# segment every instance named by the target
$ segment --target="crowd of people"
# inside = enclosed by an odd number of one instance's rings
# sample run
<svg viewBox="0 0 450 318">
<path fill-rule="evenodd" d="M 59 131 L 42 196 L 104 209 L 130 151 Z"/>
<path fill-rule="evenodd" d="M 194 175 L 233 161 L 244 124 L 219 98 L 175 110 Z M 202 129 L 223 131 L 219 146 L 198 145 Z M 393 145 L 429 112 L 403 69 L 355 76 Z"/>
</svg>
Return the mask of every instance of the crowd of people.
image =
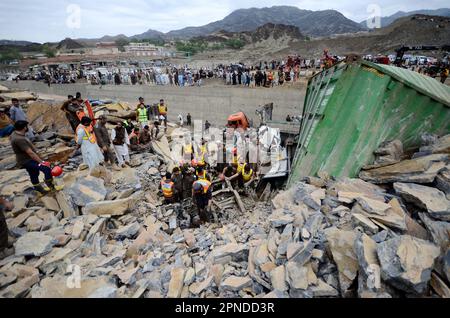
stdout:
<svg viewBox="0 0 450 318">
<path fill-rule="evenodd" d="M 43 81 L 49 85 L 56 84 L 69 84 L 83 81 L 93 85 L 162 85 L 183 87 L 188 86 L 200 86 L 204 84 L 205 79 L 222 79 L 226 85 L 241 85 L 249 87 L 269 87 L 295 82 L 299 79 L 301 70 L 320 67 L 320 60 L 306 59 L 295 56 L 289 56 L 286 60 L 263 62 L 253 65 L 238 64 L 220 65 L 208 67 L 191 67 L 187 65 L 177 66 L 168 64 L 159 66 L 131 65 L 124 67 L 114 65 L 98 67 L 94 64 L 73 66 L 61 65 L 55 68 L 47 68 L 20 74 L 17 79 Z"/>
<path fill-rule="evenodd" d="M 287 83 L 294 83 L 298 81 L 302 70 L 315 69 L 319 60 L 310 60 L 301 58 L 298 56 L 289 56 L 286 61 L 277 61 L 273 60 L 269 62 L 260 62 L 259 65 L 253 66 L 249 66 L 242 64 L 234 64 L 226 66 L 220 65 L 216 70 L 217 77 L 222 78 L 226 85 L 240 85 L 248 87 L 265 87 L 282 86 Z"/>
</svg>

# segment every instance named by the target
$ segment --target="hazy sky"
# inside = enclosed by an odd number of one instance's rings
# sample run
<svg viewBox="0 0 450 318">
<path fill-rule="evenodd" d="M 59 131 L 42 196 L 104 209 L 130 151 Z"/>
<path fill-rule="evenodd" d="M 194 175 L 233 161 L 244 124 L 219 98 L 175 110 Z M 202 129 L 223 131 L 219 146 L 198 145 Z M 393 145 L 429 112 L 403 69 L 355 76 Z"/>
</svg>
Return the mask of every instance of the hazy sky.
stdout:
<svg viewBox="0 0 450 318">
<path fill-rule="evenodd" d="M 215 21 L 220 20 L 236 9 L 256 7 L 269 7 L 275 5 L 293 5 L 301 9 L 316 10 L 334 9 L 339 11 L 349 18 L 358 22 L 364 20 L 368 17 L 367 9 L 369 4 L 377 4 L 381 10 L 381 16 L 390 15 L 398 11 L 411 11 L 421 9 L 436 9 L 450 6 L 448 0 L 333 0 L 211 0 L 94 0 L 0 0 L 0 39 L 28 40 L 40 42 L 61 40 L 67 37 L 76 38 L 93 38 L 108 35 L 124 34 L 128 36 L 142 33 L 151 28 L 164 32 L 190 26 L 199 26 Z"/>
</svg>

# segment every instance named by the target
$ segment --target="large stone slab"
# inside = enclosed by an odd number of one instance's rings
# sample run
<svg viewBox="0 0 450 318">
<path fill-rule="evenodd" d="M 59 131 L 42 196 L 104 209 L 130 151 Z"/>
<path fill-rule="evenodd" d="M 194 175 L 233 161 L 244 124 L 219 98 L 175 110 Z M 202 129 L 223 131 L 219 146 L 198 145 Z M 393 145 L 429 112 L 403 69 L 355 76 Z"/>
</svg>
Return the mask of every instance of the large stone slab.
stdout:
<svg viewBox="0 0 450 318">
<path fill-rule="evenodd" d="M 449 155 L 443 154 L 435 154 L 433 155 L 427 156 L 409 160 L 404 160 L 392 165 L 386 166 L 365 171 L 362 171 L 359 176 L 362 180 L 380 184 L 384 183 L 401 182 L 424 183 L 432 183 L 441 169 L 447 165 L 445 161 L 449 159 Z"/>
<path fill-rule="evenodd" d="M 341 230 L 335 227 L 325 230 L 325 233 L 333 259 L 337 266 L 339 274 L 340 289 L 343 296 L 351 286 L 357 275 L 359 265 L 358 263 L 356 254 L 354 250 L 354 243 L 357 236 L 355 232 Z"/>
<path fill-rule="evenodd" d="M 66 190 L 76 205 L 83 207 L 92 202 L 97 202 L 102 201 L 106 198 L 107 191 L 104 184 L 104 180 L 90 176 L 84 178 L 80 178 Z"/>
<path fill-rule="evenodd" d="M 169 298 L 180 298 L 181 294 L 182 289 L 183 291 L 184 281 L 184 277 L 186 273 L 186 271 L 182 268 L 174 268 L 170 273 L 170 277 L 169 290 L 167 294 L 168 299 Z"/>
<path fill-rule="evenodd" d="M 403 183 L 394 183 L 394 188 L 397 193 L 406 201 L 412 203 L 425 210 L 434 218 L 445 221 L 450 221 L 450 201 L 447 200 L 443 192 L 442 192 L 437 189 L 425 186 L 415 184 Z"/>
<path fill-rule="evenodd" d="M 59 242 L 52 237 L 39 232 L 30 232 L 19 238 L 15 244 L 14 244 L 16 256 L 41 256 L 47 254 L 52 250 L 53 246 Z"/>
<path fill-rule="evenodd" d="M 84 214 L 105 215 L 118 216 L 126 214 L 130 210 L 134 207 L 139 198 L 139 194 L 136 194 L 128 198 L 111 201 L 92 202 L 87 204 L 82 210 Z"/>
<path fill-rule="evenodd" d="M 235 291 L 239 291 L 246 287 L 250 287 L 252 285 L 252 281 L 250 277 L 246 277 L 231 276 L 227 278 L 221 283 L 221 288 L 228 290 Z"/>
<path fill-rule="evenodd" d="M 377 253 L 381 266 L 381 274 L 383 279 L 397 288 L 409 292 L 422 293 L 426 290 L 431 277 L 431 273 L 435 259 L 440 255 L 440 248 L 427 241 L 412 237 L 408 235 L 402 235 L 377 244 Z"/>
<path fill-rule="evenodd" d="M 213 255 L 215 261 L 226 257 L 230 257 L 233 261 L 238 261 L 247 260 L 248 256 L 249 249 L 247 245 L 243 244 L 234 243 L 230 243 L 225 245 L 217 247 L 212 251 L 212 255 Z"/>
</svg>

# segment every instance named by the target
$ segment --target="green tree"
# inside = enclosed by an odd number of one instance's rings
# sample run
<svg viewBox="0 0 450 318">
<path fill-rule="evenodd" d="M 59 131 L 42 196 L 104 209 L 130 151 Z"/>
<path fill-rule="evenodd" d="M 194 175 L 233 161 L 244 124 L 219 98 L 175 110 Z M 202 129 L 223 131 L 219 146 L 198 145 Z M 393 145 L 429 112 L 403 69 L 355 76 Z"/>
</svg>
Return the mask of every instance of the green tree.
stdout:
<svg viewBox="0 0 450 318">
<path fill-rule="evenodd" d="M 47 44 L 44 44 L 42 47 L 42 53 L 43 53 L 49 58 L 55 57 L 56 55 L 56 50 L 52 48 Z"/>
<path fill-rule="evenodd" d="M 125 48 L 124 47 L 130 43 L 130 41 L 126 39 L 122 38 L 118 39 L 115 42 L 120 52 L 125 52 Z"/>
<path fill-rule="evenodd" d="M 8 62 L 16 60 L 20 60 L 22 57 L 22 56 L 18 50 L 17 48 L 7 48 L 1 51 L 0 52 L 0 62 L 5 63 L 3 62 Z"/>
<path fill-rule="evenodd" d="M 225 43 L 226 46 L 233 49 L 241 49 L 244 45 L 245 47 L 245 42 L 239 39 L 228 39 Z"/>
</svg>

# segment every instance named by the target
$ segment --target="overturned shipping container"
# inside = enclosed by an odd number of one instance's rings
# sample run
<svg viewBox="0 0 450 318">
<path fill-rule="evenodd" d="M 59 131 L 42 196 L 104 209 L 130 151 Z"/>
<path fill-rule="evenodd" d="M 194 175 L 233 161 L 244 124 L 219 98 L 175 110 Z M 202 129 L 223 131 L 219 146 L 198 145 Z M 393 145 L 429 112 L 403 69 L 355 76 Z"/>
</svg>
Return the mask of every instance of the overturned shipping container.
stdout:
<svg viewBox="0 0 450 318">
<path fill-rule="evenodd" d="M 406 150 L 420 145 L 421 135 L 426 132 L 441 135 L 450 133 L 450 87 L 442 84 L 435 79 L 404 69 L 392 66 L 376 64 L 365 62 L 350 64 L 342 63 L 320 73 L 310 79 L 307 90 L 297 149 L 295 154 L 289 179 L 289 185 L 306 176 L 315 176 L 320 170 L 336 177 L 356 177 L 362 166 L 372 163 L 374 159 L 373 153 L 384 141 L 398 139 L 402 141 Z"/>
</svg>

